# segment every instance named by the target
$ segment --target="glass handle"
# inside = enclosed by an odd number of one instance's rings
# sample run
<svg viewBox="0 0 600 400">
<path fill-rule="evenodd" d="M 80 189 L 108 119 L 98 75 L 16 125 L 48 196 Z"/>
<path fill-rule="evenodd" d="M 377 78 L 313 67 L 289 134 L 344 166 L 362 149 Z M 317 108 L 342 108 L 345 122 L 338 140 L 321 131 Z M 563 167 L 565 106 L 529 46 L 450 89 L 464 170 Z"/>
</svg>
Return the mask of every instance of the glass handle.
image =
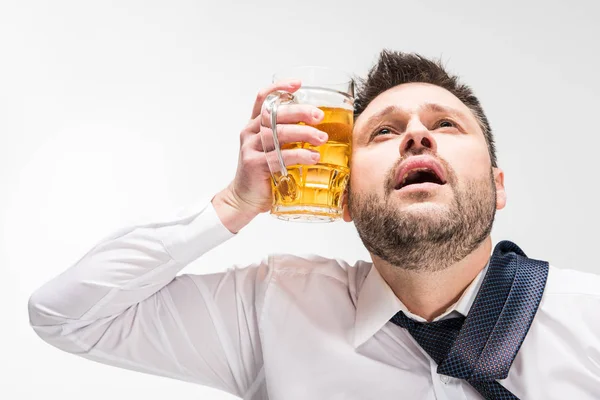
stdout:
<svg viewBox="0 0 600 400">
<path fill-rule="evenodd" d="M 291 201 L 296 198 L 297 190 L 297 185 L 292 175 L 289 174 L 284 162 L 278 137 L 277 130 L 277 114 L 279 106 L 283 104 L 291 104 L 296 102 L 296 99 L 292 93 L 281 91 L 277 91 L 270 94 L 265 100 L 262 106 L 260 135 L 263 148 L 274 185 L 278 190 L 283 199 L 287 201 Z"/>
</svg>

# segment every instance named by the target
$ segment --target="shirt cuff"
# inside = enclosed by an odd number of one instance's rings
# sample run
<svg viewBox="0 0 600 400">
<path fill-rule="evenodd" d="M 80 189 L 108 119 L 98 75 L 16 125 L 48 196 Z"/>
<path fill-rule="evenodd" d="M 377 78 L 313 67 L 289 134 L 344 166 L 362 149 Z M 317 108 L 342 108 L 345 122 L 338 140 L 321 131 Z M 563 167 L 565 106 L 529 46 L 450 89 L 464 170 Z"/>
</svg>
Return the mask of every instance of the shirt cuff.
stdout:
<svg viewBox="0 0 600 400">
<path fill-rule="evenodd" d="M 187 264 L 236 235 L 227 229 L 222 223 L 217 214 L 215 209 L 212 204 L 212 198 L 208 201 L 200 202 L 195 206 L 183 210 L 177 214 L 179 218 L 173 226 L 168 235 L 163 238 L 162 241 L 166 249 L 174 260 L 182 264 Z"/>
</svg>

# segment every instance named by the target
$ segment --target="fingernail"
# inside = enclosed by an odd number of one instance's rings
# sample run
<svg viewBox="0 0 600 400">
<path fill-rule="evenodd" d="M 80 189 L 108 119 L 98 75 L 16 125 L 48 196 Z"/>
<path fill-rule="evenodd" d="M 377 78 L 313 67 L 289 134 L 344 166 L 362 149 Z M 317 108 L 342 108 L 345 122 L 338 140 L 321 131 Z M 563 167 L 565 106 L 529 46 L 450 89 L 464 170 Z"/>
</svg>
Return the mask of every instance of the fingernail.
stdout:
<svg viewBox="0 0 600 400">
<path fill-rule="evenodd" d="M 317 109 L 313 111 L 313 117 L 317 120 L 319 120 L 323 118 L 324 116 L 324 112 L 322 110 L 318 109 Z"/>
<path fill-rule="evenodd" d="M 320 153 L 316 152 L 313 152 L 313 154 L 311 154 L 311 157 L 313 161 L 318 161 L 320 158 Z"/>
<path fill-rule="evenodd" d="M 319 137 L 319 139 L 323 142 L 327 141 L 328 137 L 328 135 L 327 134 L 322 132 L 323 133 L 320 133 L 318 137 Z"/>
</svg>

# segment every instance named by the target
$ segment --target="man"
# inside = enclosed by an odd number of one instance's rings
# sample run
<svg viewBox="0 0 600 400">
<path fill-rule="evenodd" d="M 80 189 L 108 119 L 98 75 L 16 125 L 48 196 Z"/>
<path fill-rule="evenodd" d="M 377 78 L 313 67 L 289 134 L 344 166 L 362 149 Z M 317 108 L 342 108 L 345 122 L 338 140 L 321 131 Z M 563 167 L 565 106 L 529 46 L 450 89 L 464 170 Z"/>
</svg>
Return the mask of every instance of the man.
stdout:
<svg viewBox="0 0 600 400">
<path fill-rule="evenodd" d="M 445 71 L 440 64 L 416 55 L 384 51 L 360 88 L 356 101 L 351 180 L 344 200 L 344 221 L 353 221 L 373 261 L 353 264 L 315 256 L 273 255 L 253 265 L 210 275 L 176 275 L 189 263 L 236 234 L 257 215 L 271 209 L 270 177 L 258 134 L 261 103 L 274 90 L 297 91 L 301 82 L 279 82 L 259 92 L 250 122 L 242 132 L 239 162 L 235 179 L 209 202 L 177 218 L 126 228 L 101 241 L 77 263 L 33 294 L 29 305 L 31 325 L 43 339 L 59 348 L 102 363 L 216 387 L 246 399 L 565 399 L 589 400 L 600 398 L 600 278 L 594 275 L 551 267 L 544 261 L 529 259 L 514 243 L 502 242 L 493 249 L 490 234 L 496 210 L 505 207 L 504 174 L 497 164 L 491 128 L 474 93 Z M 327 141 L 322 132 L 297 122 L 314 124 L 324 116 L 314 106 L 298 105 L 282 108 L 279 116 L 281 143 L 304 141 L 317 145 Z M 308 149 L 284 150 L 286 165 L 319 162 Z"/>
</svg>

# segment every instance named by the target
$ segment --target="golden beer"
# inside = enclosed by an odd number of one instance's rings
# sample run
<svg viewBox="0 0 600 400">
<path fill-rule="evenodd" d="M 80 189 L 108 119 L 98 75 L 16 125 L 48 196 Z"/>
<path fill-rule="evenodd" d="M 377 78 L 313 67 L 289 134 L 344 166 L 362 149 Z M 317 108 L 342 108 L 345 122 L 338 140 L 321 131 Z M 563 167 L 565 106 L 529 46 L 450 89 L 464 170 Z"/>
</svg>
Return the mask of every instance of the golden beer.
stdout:
<svg viewBox="0 0 600 400">
<path fill-rule="evenodd" d="M 349 170 L 352 148 L 353 113 L 354 109 L 354 80 L 345 72 L 323 67 L 306 66 L 293 68 L 273 75 L 273 83 L 285 79 L 293 79 L 301 81 L 301 87 L 292 93 L 282 90 L 275 91 L 267 96 L 261 108 L 261 120 L 260 137 L 272 179 L 271 184 L 273 196 L 271 214 L 277 218 L 289 221 L 316 222 L 332 222 L 341 219 L 343 210 L 342 205 L 343 196 L 349 177 Z M 325 113 L 320 123 L 313 126 L 328 134 L 328 140 L 324 145 L 316 146 L 303 142 L 280 144 L 277 131 L 278 122 L 277 111 L 280 105 L 284 107 L 293 104 L 305 104 L 317 107 Z M 305 165 L 286 165 L 282 153 L 285 149 L 308 149 L 320 152 L 320 159 L 317 164 Z"/>
<path fill-rule="evenodd" d="M 283 145 L 282 149 L 304 148 L 319 151 L 321 160 L 315 165 L 291 165 L 286 168 L 297 185 L 291 192 L 285 187 L 278 187 L 272 180 L 273 200 L 273 205 L 271 213 L 289 219 L 295 216 L 310 215 L 313 219 L 332 220 L 340 217 L 342 205 L 342 196 L 349 178 L 349 168 L 352 149 L 353 109 L 330 107 L 321 106 L 320 109 L 325 113 L 322 122 L 313 126 L 327 133 L 329 137 L 325 144 L 316 146 L 303 142 L 299 142 Z"/>
</svg>

